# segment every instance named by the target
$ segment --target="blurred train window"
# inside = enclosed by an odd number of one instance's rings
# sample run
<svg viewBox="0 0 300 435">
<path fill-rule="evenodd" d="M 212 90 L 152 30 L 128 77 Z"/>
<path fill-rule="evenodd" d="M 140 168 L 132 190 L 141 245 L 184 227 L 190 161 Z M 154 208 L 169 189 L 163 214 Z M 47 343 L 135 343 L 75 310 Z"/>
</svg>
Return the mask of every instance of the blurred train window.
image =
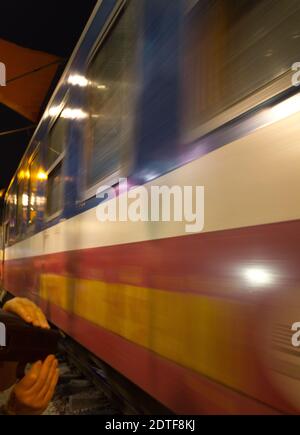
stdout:
<svg viewBox="0 0 300 435">
<path fill-rule="evenodd" d="M 89 67 L 87 75 L 90 84 L 87 88 L 87 100 L 89 117 L 87 121 L 86 136 L 86 186 L 87 190 L 95 186 L 103 179 L 117 175 L 124 175 L 128 163 L 130 152 L 129 146 L 132 142 L 133 135 L 135 106 L 137 87 L 137 71 L 136 64 L 138 44 L 138 35 L 139 13 L 141 4 L 140 0 L 130 0 L 122 11 L 102 42 L 100 48 L 94 57 Z"/>
<path fill-rule="evenodd" d="M 11 187 L 9 191 L 8 197 L 6 205 L 5 216 L 5 228 L 4 226 L 5 234 L 5 245 L 12 244 L 15 240 L 16 233 L 17 201 L 16 187 L 15 182 Z"/>
<path fill-rule="evenodd" d="M 30 169 L 29 194 L 28 208 L 29 208 L 28 224 L 31 225 L 35 224 L 37 214 L 38 192 L 38 187 L 40 168 L 40 157 L 37 151 L 30 164 Z"/>
<path fill-rule="evenodd" d="M 63 184 L 62 169 L 63 167 L 62 162 L 64 157 L 64 153 L 66 138 L 67 120 L 60 116 L 56 121 L 51 130 L 49 136 L 49 140 L 47 150 L 46 165 L 48 173 L 47 192 L 47 206 L 46 211 L 49 218 L 59 213 L 62 208 L 63 200 Z"/>
<path fill-rule="evenodd" d="M 47 192 L 47 213 L 49 217 L 60 211 L 62 207 L 62 185 L 63 187 L 62 178 L 62 162 L 60 162 L 51 172 L 48 177 Z"/>
<path fill-rule="evenodd" d="M 10 228 L 9 214 L 11 206 L 11 199 L 10 195 L 9 195 L 5 205 L 5 213 L 3 223 L 3 230 L 2 228 L 3 234 L 3 246 L 8 246 L 9 240 L 9 226 Z"/>
<path fill-rule="evenodd" d="M 18 175 L 17 194 L 17 233 L 20 237 L 24 232 L 24 229 L 28 222 L 28 208 L 29 198 L 28 194 L 29 184 L 29 169 L 26 167 L 20 171 Z"/>
<path fill-rule="evenodd" d="M 211 129 L 217 127 L 211 121 L 222 113 L 235 107 L 233 118 L 249 109 L 245 103 L 246 99 L 254 96 L 273 82 L 283 79 L 285 74 L 289 72 L 293 63 L 299 60 L 300 22 L 300 0 L 190 0 L 186 13 L 185 22 L 184 62 L 183 75 L 183 105 L 184 127 L 185 133 L 189 136 L 205 133 L 205 123 Z M 273 95 L 267 95 L 254 103 L 257 104 Z M 240 113 L 236 109 L 241 102 Z M 290 78 L 288 78 L 286 87 L 290 85 Z"/>
<path fill-rule="evenodd" d="M 64 150 L 64 146 L 66 141 L 66 119 L 59 117 L 50 131 L 49 142 L 47 149 L 46 164 L 49 169 L 61 156 Z"/>
</svg>

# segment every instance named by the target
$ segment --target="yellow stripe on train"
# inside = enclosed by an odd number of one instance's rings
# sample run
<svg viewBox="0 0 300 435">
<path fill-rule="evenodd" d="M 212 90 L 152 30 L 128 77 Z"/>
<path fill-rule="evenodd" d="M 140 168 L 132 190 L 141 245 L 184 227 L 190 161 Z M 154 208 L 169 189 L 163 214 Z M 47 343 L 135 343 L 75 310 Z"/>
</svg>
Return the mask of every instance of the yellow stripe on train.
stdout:
<svg viewBox="0 0 300 435">
<path fill-rule="evenodd" d="M 251 315 L 248 306 L 239 302 L 196 295 L 144 288 L 131 285 L 109 283 L 93 280 L 78 279 L 50 274 L 42 274 L 40 285 L 40 296 L 64 309 L 129 340 L 181 365 L 196 371 L 236 389 L 248 390 L 249 394 L 256 395 L 255 370 L 250 361 L 252 353 L 248 344 L 249 336 L 248 331 Z"/>
</svg>

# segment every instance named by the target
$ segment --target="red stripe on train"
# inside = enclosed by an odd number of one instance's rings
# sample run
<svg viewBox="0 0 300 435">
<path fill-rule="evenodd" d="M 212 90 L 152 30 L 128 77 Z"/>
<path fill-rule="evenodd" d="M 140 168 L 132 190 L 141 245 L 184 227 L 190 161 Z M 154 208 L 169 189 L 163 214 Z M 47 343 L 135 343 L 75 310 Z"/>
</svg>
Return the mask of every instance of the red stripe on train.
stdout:
<svg viewBox="0 0 300 435">
<path fill-rule="evenodd" d="M 38 289 L 39 273 L 50 273 L 87 279 L 99 280 L 114 283 L 121 283 L 170 291 L 191 292 L 227 297 L 240 296 L 245 297 L 249 285 L 243 276 L 243 269 L 254 266 L 265 267 L 277 276 L 272 286 L 274 290 L 292 287 L 300 281 L 300 220 L 282 223 L 265 225 L 186 236 L 121 245 L 50 254 L 45 256 L 14 260 L 5 263 L 4 284 L 8 290 L 18 290 L 20 281 L 25 291 L 33 291 Z"/>
</svg>

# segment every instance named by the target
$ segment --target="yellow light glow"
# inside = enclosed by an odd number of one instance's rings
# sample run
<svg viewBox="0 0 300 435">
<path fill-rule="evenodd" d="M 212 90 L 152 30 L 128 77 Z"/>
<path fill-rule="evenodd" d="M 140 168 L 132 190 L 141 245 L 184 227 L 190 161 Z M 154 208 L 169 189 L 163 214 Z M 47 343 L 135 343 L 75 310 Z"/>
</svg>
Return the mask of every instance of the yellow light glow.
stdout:
<svg viewBox="0 0 300 435">
<path fill-rule="evenodd" d="M 26 179 L 30 179 L 30 172 L 29 170 L 23 171 L 25 170 L 21 170 L 18 174 L 18 178 L 19 180 Z"/>
<path fill-rule="evenodd" d="M 41 170 L 40 170 L 37 175 L 37 179 L 41 181 L 47 180 L 48 176 L 47 178 L 47 173 L 45 171 Z"/>
</svg>

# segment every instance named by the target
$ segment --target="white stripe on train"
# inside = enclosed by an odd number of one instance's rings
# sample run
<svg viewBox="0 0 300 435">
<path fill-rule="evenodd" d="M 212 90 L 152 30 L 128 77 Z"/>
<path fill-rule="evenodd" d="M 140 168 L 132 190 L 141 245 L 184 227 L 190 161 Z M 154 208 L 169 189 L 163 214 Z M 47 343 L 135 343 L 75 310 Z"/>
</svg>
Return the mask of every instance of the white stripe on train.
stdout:
<svg viewBox="0 0 300 435">
<path fill-rule="evenodd" d="M 205 221 L 204 232 L 216 231 L 300 219 L 300 204 L 299 197 L 300 175 L 299 167 L 300 155 L 300 112 L 288 118 L 262 128 L 153 181 L 146 186 L 160 185 L 205 186 Z M 12 246 L 5 250 L 5 259 L 10 260 L 74 250 L 116 245 L 186 235 L 184 222 L 114 222 L 100 223 L 96 216 L 96 209 L 91 209 L 56 225 Z"/>
</svg>

